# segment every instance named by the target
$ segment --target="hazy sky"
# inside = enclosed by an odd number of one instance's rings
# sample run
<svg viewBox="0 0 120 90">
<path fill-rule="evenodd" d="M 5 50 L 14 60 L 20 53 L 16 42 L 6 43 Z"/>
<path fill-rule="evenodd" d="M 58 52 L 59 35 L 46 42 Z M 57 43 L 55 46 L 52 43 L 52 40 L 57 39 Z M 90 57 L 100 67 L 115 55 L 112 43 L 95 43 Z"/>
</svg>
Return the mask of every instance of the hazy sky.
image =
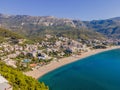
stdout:
<svg viewBox="0 0 120 90">
<path fill-rule="evenodd" d="M 67 18 L 78 19 L 85 20 L 102 19 L 116 17 L 120 16 L 120 0 L 0 0 L 0 13 L 9 14 L 31 15 L 38 16 L 53 16 Z"/>
</svg>

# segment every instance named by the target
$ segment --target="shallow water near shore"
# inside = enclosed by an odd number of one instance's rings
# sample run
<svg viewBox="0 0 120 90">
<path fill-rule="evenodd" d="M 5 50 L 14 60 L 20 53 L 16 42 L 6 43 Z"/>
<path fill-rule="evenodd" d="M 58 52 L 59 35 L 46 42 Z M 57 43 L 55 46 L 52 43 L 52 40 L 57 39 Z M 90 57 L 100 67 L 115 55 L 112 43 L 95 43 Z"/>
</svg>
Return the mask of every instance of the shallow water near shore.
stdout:
<svg viewBox="0 0 120 90">
<path fill-rule="evenodd" d="M 115 49 L 117 50 L 113 50 L 107 51 L 94 55 L 91 56 L 75 62 L 64 66 L 52 71 L 47 74 L 43 76 L 39 79 L 40 83 L 42 81 L 49 86 L 50 90 L 120 90 L 120 49 Z"/>
</svg>

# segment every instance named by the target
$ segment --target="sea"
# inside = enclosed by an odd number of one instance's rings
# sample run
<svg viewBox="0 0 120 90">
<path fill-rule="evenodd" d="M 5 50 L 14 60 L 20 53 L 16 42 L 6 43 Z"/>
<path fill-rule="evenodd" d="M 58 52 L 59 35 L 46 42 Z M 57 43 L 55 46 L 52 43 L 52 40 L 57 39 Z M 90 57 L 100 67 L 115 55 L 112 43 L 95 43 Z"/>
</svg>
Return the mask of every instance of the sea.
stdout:
<svg viewBox="0 0 120 90">
<path fill-rule="evenodd" d="M 37 80 L 41 81 L 39 82 L 43 82 L 47 85 L 48 85 L 50 90 L 120 90 L 120 49 L 116 49 L 114 50 L 106 51 L 101 53 L 90 56 L 77 61 L 66 65 L 52 71 L 46 74 Z"/>
</svg>

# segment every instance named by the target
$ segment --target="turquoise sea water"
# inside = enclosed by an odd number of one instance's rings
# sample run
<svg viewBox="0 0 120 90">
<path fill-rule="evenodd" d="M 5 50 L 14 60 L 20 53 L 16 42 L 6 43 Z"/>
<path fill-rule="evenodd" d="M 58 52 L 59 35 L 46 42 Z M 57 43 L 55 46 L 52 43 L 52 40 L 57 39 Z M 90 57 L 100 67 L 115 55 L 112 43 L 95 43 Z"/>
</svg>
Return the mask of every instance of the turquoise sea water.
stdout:
<svg viewBox="0 0 120 90">
<path fill-rule="evenodd" d="M 118 50 L 114 50 L 108 51 L 91 56 L 78 61 L 64 66 L 53 71 L 52 71 L 49 73 L 40 78 L 39 81 L 42 81 L 46 83 L 50 88 L 50 90 L 120 90 L 120 49 L 116 49 Z"/>
</svg>

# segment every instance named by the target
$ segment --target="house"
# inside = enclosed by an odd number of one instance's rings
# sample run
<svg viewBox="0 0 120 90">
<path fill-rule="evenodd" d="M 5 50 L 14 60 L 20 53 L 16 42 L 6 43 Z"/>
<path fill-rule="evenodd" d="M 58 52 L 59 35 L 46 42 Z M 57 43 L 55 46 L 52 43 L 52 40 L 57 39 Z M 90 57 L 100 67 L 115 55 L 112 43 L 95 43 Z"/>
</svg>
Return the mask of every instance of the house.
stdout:
<svg viewBox="0 0 120 90">
<path fill-rule="evenodd" d="M 4 59 L 4 61 L 7 65 L 12 66 L 15 68 L 17 68 L 16 63 L 17 62 L 9 58 L 6 59 Z"/>
<path fill-rule="evenodd" d="M 37 52 L 35 51 L 32 52 L 33 57 L 36 57 L 37 56 Z"/>
<path fill-rule="evenodd" d="M 38 53 L 38 59 L 41 60 L 39 59 L 44 59 L 45 61 L 46 57 L 44 54 Z"/>
<path fill-rule="evenodd" d="M 0 90 L 13 90 L 12 87 L 4 77 L 0 75 Z"/>
<path fill-rule="evenodd" d="M 30 67 L 35 68 L 37 65 L 38 64 L 30 64 Z"/>
</svg>

